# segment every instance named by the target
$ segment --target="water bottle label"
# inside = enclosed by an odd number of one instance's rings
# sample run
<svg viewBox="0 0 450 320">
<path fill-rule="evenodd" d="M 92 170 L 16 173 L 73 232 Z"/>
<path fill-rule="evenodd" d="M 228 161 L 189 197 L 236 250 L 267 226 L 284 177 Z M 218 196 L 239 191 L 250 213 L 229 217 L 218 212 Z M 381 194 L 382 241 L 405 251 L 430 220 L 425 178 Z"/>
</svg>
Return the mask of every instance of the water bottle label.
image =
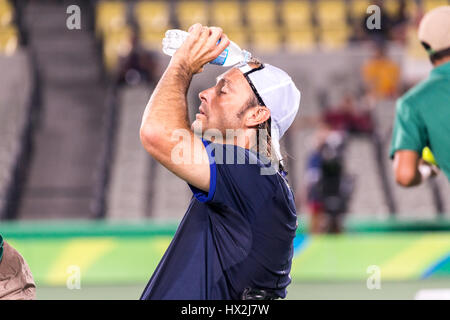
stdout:
<svg viewBox="0 0 450 320">
<path fill-rule="evenodd" d="M 212 64 L 219 65 L 223 65 L 225 62 L 228 56 L 229 50 L 229 48 L 226 48 L 217 58 L 210 62 Z"/>
</svg>

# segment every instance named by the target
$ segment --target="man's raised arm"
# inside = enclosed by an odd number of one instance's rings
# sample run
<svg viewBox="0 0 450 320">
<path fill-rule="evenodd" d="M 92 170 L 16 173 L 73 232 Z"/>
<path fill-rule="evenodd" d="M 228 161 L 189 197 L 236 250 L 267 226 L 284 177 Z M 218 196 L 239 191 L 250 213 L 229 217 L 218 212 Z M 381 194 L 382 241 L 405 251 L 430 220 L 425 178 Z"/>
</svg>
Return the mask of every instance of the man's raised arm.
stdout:
<svg viewBox="0 0 450 320">
<path fill-rule="evenodd" d="M 229 41 L 220 28 L 213 28 L 203 27 L 199 24 L 195 24 L 189 30 L 189 35 L 187 39 L 174 55 L 162 77 L 156 87 L 144 112 L 140 130 L 141 141 L 145 149 L 160 163 L 182 179 L 194 186 L 204 191 L 209 191 L 210 172 L 208 157 L 200 139 L 190 130 L 187 107 L 187 92 L 193 75 L 202 71 L 205 64 L 213 60 L 229 45 Z M 189 159 L 180 163 L 171 158 L 175 146 L 182 153 L 180 157 Z M 196 156 L 195 150 L 202 153 Z M 221 42 L 217 45 L 220 38 Z"/>
</svg>

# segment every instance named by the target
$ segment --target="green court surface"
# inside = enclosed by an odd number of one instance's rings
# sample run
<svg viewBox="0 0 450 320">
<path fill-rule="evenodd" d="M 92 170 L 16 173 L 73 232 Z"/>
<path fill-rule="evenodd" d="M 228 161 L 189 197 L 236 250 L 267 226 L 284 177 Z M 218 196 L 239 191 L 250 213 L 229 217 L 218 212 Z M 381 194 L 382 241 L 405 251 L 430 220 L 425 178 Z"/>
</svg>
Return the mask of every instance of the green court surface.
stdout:
<svg viewBox="0 0 450 320">
<path fill-rule="evenodd" d="M 292 300 L 330 299 L 335 300 L 346 300 L 350 299 L 361 300 L 406 300 L 413 299 L 418 291 L 424 289 L 450 289 L 450 279 L 429 279 L 424 280 L 401 282 L 381 282 L 381 289 L 368 289 L 365 281 L 351 282 L 310 282 L 294 283 L 289 286 L 287 299 Z M 64 287 L 38 287 L 37 292 L 37 299 L 42 300 L 108 300 L 112 299 L 125 300 L 134 300 L 138 299 L 146 284 L 140 285 L 104 286 L 88 286 L 70 290 Z"/>
</svg>

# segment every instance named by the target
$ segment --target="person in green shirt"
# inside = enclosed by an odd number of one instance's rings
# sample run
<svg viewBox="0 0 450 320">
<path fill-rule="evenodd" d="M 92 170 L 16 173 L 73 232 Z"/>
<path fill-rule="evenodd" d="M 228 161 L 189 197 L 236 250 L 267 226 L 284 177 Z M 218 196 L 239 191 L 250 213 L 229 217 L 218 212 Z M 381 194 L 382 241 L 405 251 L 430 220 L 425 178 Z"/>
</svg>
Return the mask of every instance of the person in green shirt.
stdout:
<svg viewBox="0 0 450 320">
<path fill-rule="evenodd" d="M 422 157 L 422 150 L 427 146 L 432 152 L 437 164 L 450 181 L 450 6 L 443 6 L 432 10 L 425 15 L 420 23 L 418 35 L 421 42 L 427 51 L 434 68 L 428 78 L 411 89 L 397 101 L 395 120 L 391 145 L 390 155 L 394 160 L 394 171 L 396 183 L 408 187 L 417 185 L 428 178 L 437 174 L 439 170 L 436 166 L 424 161 Z"/>
</svg>

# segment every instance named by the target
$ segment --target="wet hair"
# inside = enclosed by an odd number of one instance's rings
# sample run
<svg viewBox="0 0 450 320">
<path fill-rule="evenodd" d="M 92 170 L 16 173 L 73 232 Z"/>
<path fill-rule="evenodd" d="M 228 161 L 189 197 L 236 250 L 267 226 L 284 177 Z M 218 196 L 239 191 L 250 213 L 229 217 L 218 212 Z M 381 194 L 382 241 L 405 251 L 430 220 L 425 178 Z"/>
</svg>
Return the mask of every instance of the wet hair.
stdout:
<svg viewBox="0 0 450 320">
<path fill-rule="evenodd" d="M 284 159 L 277 159 L 276 155 L 272 155 L 271 148 L 272 144 L 271 143 L 271 117 L 265 121 L 259 124 L 255 127 L 256 131 L 256 151 L 258 154 L 262 154 L 272 161 L 278 162 L 279 166 L 279 171 L 284 172 L 287 176 L 287 171 L 282 160 Z M 245 111 L 251 108 L 259 106 L 257 96 L 253 92 L 251 96 L 248 100 L 244 106 L 239 113 L 238 116 L 241 117 Z M 261 130 L 266 131 L 265 136 L 267 137 L 266 141 L 260 141 L 260 134 Z"/>
<path fill-rule="evenodd" d="M 259 124 L 255 127 L 256 131 L 256 152 L 265 156 L 273 162 L 278 162 L 279 166 L 279 171 L 284 172 L 285 175 L 287 175 L 287 171 L 284 165 L 283 159 L 277 159 L 276 155 L 272 155 L 271 148 L 271 117 L 264 122 Z M 251 108 L 256 107 L 260 105 L 256 96 L 253 91 L 251 95 L 242 108 L 238 113 L 238 117 L 241 118 L 246 111 Z M 260 66 L 262 63 L 257 57 L 253 57 L 246 63 L 252 65 L 256 65 L 256 67 Z M 265 130 L 267 139 L 266 141 L 262 141 L 262 145 L 261 146 L 259 136 L 260 134 L 260 130 Z"/>
</svg>

